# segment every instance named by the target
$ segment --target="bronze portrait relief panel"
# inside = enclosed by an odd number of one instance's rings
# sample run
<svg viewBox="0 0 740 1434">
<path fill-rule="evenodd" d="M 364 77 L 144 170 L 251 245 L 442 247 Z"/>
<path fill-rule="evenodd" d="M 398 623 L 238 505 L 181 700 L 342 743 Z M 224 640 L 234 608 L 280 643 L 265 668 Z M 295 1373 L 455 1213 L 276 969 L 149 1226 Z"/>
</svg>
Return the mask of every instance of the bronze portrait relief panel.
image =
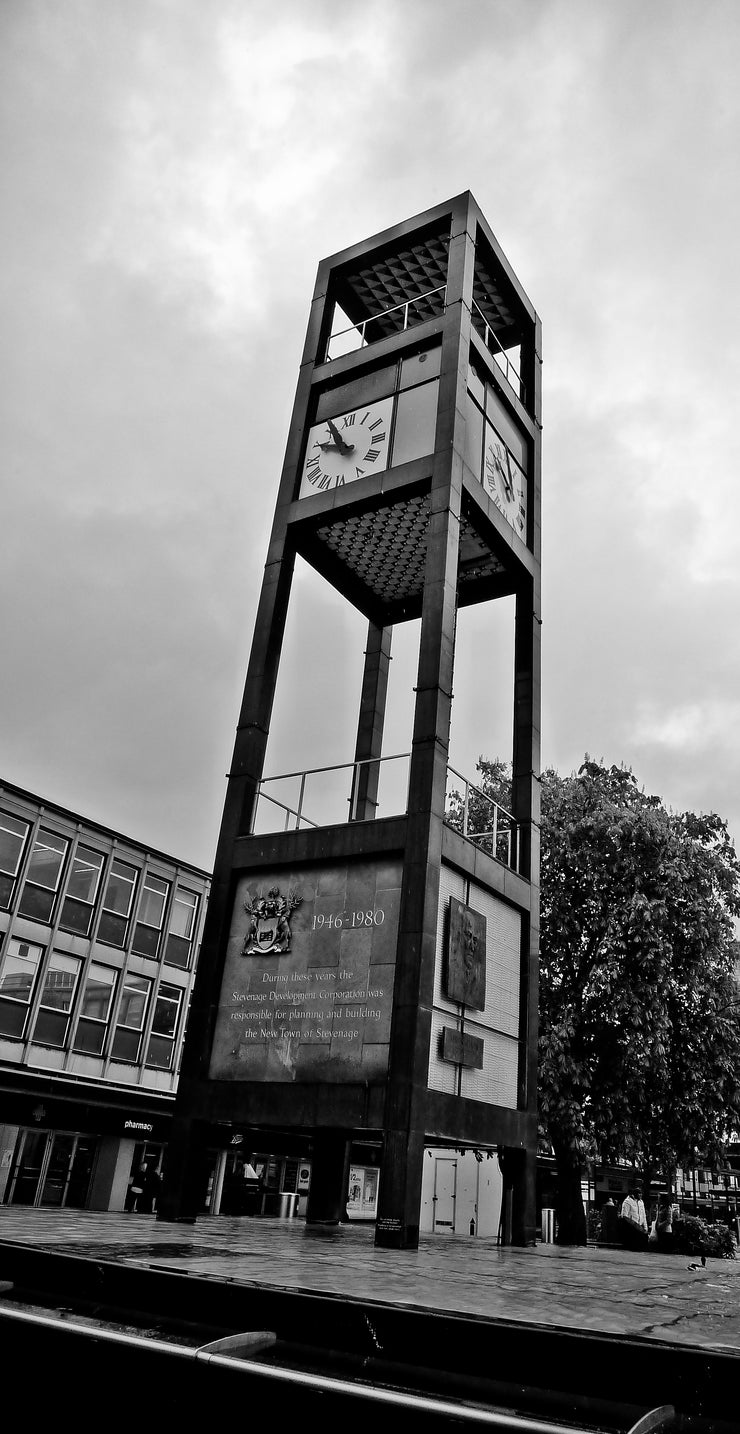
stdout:
<svg viewBox="0 0 740 1434">
<path fill-rule="evenodd" d="M 454 897 L 450 896 L 444 990 L 447 998 L 469 1008 L 481 1011 L 485 1009 L 486 979 L 486 918 Z"/>
</svg>

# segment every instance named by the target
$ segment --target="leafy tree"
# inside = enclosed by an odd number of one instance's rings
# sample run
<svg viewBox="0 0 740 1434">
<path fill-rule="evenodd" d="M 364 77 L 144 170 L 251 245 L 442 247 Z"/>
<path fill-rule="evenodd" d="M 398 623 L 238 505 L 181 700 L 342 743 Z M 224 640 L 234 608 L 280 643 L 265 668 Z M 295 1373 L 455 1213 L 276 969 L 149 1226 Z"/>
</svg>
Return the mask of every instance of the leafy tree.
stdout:
<svg viewBox="0 0 740 1434">
<path fill-rule="evenodd" d="M 539 1088 L 540 1121 L 555 1154 L 558 1173 L 558 1240 L 564 1244 L 586 1243 L 580 1182 L 583 1165 L 590 1157 L 606 1163 L 625 1158 L 641 1171 L 645 1185 L 657 1170 L 671 1175 L 677 1165 L 718 1162 L 724 1138 L 740 1117 L 740 1011 L 735 973 L 738 954 L 732 919 L 740 915 L 740 867 L 725 823 L 717 815 L 674 814 L 640 788 L 630 770 L 588 760 L 567 779 L 550 770 L 543 775 L 542 806 Z"/>
</svg>

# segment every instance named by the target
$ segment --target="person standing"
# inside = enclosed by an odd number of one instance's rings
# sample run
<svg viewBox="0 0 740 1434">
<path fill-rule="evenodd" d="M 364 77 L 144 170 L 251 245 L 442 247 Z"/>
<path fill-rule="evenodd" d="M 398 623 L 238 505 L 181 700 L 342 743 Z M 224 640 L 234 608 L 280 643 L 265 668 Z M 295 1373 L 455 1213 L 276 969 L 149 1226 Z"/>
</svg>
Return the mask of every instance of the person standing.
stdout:
<svg viewBox="0 0 740 1434">
<path fill-rule="evenodd" d="M 154 1212 L 161 1185 L 161 1178 L 155 1164 L 149 1164 L 143 1168 L 142 1191 L 138 1198 L 136 1208 L 138 1212 L 150 1214 Z"/>
<path fill-rule="evenodd" d="M 620 1215 L 620 1236 L 624 1245 L 631 1249 L 647 1248 L 648 1240 L 648 1223 L 640 1185 L 634 1185 L 622 1204 Z"/>
</svg>

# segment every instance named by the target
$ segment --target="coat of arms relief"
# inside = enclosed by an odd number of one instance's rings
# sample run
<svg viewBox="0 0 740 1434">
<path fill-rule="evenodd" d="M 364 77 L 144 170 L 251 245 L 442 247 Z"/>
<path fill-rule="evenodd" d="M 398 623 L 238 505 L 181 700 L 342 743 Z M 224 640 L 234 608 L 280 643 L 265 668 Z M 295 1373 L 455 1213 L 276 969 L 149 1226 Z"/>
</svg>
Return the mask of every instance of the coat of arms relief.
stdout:
<svg viewBox="0 0 740 1434">
<path fill-rule="evenodd" d="M 262 953 L 283 953 L 289 951 L 291 939 L 290 916 L 302 900 L 302 896 L 292 888 L 285 897 L 281 894 L 278 887 L 274 885 L 264 897 L 261 892 L 254 898 L 248 895 L 248 900 L 244 902 L 244 908 L 250 919 L 248 930 L 242 947 L 241 956 Z"/>
</svg>

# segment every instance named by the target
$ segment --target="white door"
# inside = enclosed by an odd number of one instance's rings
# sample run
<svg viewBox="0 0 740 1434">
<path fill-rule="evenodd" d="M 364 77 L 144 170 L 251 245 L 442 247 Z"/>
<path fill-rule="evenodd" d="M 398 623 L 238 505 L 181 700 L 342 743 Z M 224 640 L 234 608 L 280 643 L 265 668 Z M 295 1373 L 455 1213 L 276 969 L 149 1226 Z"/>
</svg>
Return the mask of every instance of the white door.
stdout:
<svg viewBox="0 0 740 1434">
<path fill-rule="evenodd" d="M 454 1231 L 457 1176 L 457 1159 L 435 1157 L 435 1173 L 433 1203 L 433 1231 Z"/>
</svg>

